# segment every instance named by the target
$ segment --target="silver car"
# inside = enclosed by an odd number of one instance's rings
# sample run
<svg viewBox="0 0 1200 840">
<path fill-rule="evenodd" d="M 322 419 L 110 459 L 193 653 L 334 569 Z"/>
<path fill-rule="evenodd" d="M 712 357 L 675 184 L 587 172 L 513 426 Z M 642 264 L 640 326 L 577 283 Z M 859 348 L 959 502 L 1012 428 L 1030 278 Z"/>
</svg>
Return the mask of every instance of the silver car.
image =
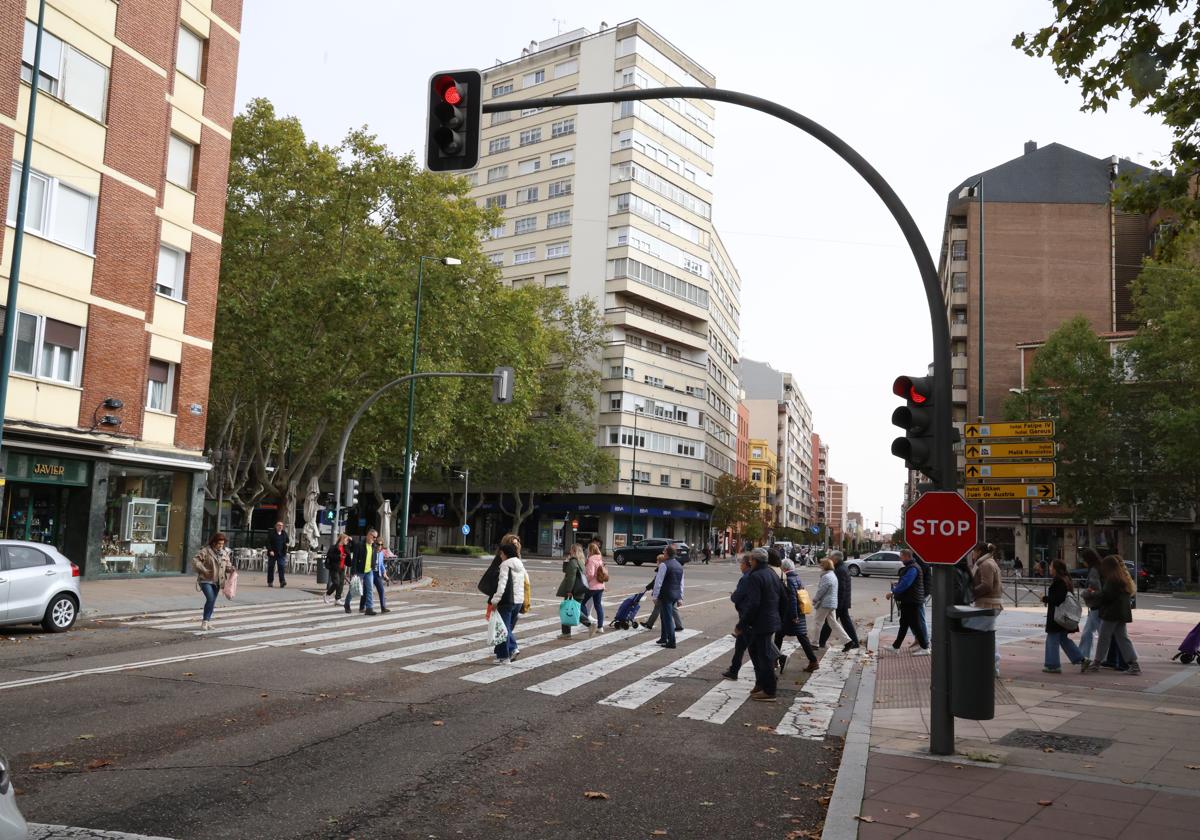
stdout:
<svg viewBox="0 0 1200 840">
<path fill-rule="evenodd" d="M 849 559 L 845 561 L 849 573 L 853 576 L 862 576 L 879 575 L 895 577 L 902 568 L 903 564 L 897 551 L 879 551 L 862 558 Z"/>
<path fill-rule="evenodd" d="M 47 632 L 65 632 L 73 626 L 80 612 L 81 600 L 79 567 L 50 545 L 16 540 L 0 540 L 0 625 L 40 623 Z"/>
<path fill-rule="evenodd" d="M 9 765 L 4 755 L 0 753 L 0 840 L 26 840 L 28 833 L 27 825 L 16 804 L 15 794 L 9 772 Z"/>
</svg>

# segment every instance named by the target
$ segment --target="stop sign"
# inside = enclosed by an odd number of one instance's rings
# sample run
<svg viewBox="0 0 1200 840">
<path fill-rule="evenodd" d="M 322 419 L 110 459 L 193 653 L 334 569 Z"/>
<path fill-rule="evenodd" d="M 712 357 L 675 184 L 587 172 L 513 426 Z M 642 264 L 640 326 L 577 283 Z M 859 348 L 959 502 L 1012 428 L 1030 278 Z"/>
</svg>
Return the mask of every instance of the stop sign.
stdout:
<svg viewBox="0 0 1200 840">
<path fill-rule="evenodd" d="M 977 544 L 977 518 L 975 510 L 956 492 L 944 491 L 931 491 L 925 493 L 910 506 L 904 516 L 906 542 L 921 559 L 932 564 L 954 564 Z"/>
</svg>

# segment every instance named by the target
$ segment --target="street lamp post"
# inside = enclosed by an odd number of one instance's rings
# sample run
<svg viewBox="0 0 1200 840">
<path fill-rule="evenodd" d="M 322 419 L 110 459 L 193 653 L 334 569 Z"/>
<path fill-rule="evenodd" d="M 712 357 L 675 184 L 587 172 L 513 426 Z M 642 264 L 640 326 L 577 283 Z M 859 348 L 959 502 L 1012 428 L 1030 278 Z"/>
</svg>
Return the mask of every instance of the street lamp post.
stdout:
<svg viewBox="0 0 1200 840">
<path fill-rule="evenodd" d="M 634 402 L 632 453 L 631 477 L 628 544 L 633 545 L 635 505 L 636 475 L 636 452 L 638 444 L 638 415 L 642 410 L 642 406 Z"/>
<path fill-rule="evenodd" d="M 463 545 L 467 545 L 467 533 L 466 529 L 467 521 L 467 512 L 469 488 L 469 468 L 461 472 L 464 482 L 463 512 L 461 533 L 463 538 Z"/>
<path fill-rule="evenodd" d="M 403 493 L 400 535 L 400 556 L 407 556 L 408 531 L 411 485 L 413 466 L 413 444 L 415 405 L 416 378 L 409 380 L 409 396 L 407 417 Z M 423 281 L 423 263 L 428 260 L 435 260 L 446 266 L 460 265 L 462 260 L 452 257 L 437 257 L 419 256 L 418 284 L 416 297 L 410 374 L 415 375 L 417 371 L 417 362 L 419 347 L 419 336 Z"/>
<path fill-rule="evenodd" d="M 978 204 L 978 312 L 977 407 L 978 420 L 982 422 L 986 421 L 984 388 L 985 380 L 985 330 L 984 326 L 985 304 L 984 211 L 984 179 L 981 174 L 975 183 L 960 190 L 959 198 L 976 197 Z M 980 533 L 983 542 L 987 542 L 986 502 L 980 500 Z"/>
</svg>

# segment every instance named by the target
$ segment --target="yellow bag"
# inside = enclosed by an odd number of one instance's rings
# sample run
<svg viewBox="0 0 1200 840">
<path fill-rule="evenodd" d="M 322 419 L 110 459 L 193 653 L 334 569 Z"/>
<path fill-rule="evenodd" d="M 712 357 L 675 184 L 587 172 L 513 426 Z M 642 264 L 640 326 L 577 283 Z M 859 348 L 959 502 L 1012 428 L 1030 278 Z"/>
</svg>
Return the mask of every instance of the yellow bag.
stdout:
<svg viewBox="0 0 1200 840">
<path fill-rule="evenodd" d="M 532 604 L 531 599 L 531 582 L 528 574 L 526 572 L 524 580 L 524 598 L 520 613 L 521 614 L 526 614 L 530 612 Z"/>
<path fill-rule="evenodd" d="M 797 595 L 798 605 L 801 615 L 810 615 L 813 611 L 813 607 L 810 595 L 806 589 L 797 589 Z"/>
</svg>

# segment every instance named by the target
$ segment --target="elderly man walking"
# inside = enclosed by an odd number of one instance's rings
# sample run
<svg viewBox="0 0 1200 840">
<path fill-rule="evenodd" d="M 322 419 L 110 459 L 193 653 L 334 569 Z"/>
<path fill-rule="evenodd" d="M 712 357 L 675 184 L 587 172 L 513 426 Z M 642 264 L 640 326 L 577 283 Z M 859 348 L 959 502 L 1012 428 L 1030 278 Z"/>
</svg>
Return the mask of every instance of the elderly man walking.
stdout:
<svg viewBox="0 0 1200 840">
<path fill-rule="evenodd" d="M 844 554 L 839 550 L 833 550 L 829 555 L 835 564 L 833 570 L 838 584 L 835 613 L 837 620 L 845 631 L 849 639 L 842 648 L 846 651 L 859 648 L 860 645 L 853 619 L 850 615 L 849 610 L 851 606 L 852 578 L 847 567 L 844 562 Z M 826 624 L 822 624 L 819 639 L 819 646 L 824 648 L 832 629 Z"/>
<path fill-rule="evenodd" d="M 772 637 L 783 625 L 784 617 L 787 613 L 787 592 L 784 584 L 768 563 L 768 555 L 765 549 L 757 548 L 750 552 L 753 569 L 748 577 L 745 594 L 738 606 L 739 620 L 734 630 L 735 635 L 750 634 L 749 652 L 756 676 L 756 685 L 750 696 L 752 700 L 775 703 L 777 687 L 776 662 L 772 647 Z"/>
</svg>

